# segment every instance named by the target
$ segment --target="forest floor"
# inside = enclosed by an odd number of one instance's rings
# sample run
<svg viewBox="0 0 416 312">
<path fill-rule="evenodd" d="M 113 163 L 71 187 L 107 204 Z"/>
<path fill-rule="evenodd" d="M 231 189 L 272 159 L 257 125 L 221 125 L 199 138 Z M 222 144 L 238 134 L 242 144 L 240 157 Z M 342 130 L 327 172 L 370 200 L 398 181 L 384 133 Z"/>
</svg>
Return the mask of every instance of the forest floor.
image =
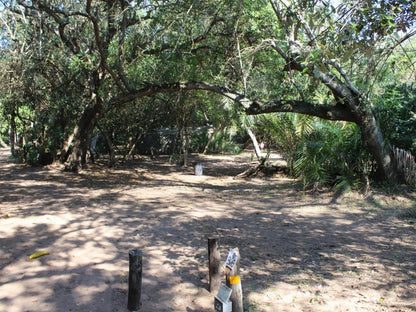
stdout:
<svg viewBox="0 0 416 312">
<path fill-rule="evenodd" d="M 12 162 L 7 149 L 0 149 L 0 311 L 14 312 L 31 311 L 127 311 L 129 249 L 140 248 L 143 253 L 142 312 L 165 311 L 213 311 L 214 296 L 208 290 L 207 236 L 219 235 L 221 256 L 224 261 L 230 248 L 238 247 L 241 254 L 241 277 L 244 296 L 245 311 L 334 311 L 416 311 L 416 230 L 414 220 L 405 217 L 416 211 L 416 194 L 409 192 L 394 194 L 374 191 L 367 199 L 358 194 L 337 195 L 328 191 L 315 194 L 304 193 L 298 183 L 282 175 L 238 180 L 231 178 L 251 166 L 249 153 L 233 156 L 193 156 L 193 160 L 204 161 L 204 176 L 195 176 L 192 167 L 185 168 L 170 164 L 167 158 L 161 157 L 153 161 L 143 158 L 127 162 L 112 169 L 97 164 L 77 174 L 63 172 L 59 165 L 33 168 Z M 50 254 L 31 260 L 30 254 L 42 251 Z"/>
</svg>

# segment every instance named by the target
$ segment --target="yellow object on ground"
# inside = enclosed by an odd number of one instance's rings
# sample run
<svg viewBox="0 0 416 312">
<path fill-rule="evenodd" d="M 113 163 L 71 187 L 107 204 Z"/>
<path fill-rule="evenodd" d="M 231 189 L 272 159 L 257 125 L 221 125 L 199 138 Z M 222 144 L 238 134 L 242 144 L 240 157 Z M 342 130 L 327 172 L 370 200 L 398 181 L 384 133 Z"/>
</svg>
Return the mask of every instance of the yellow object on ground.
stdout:
<svg viewBox="0 0 416 312">
<path fill-rule="evenodd" d="M 36 252 L 31 255 L 30 254 L 30 259 L 34 259 L 47 255 L 49 255 L 49 253 L 44 251 L 39 251 L 41 252 Z"/>
</svg>

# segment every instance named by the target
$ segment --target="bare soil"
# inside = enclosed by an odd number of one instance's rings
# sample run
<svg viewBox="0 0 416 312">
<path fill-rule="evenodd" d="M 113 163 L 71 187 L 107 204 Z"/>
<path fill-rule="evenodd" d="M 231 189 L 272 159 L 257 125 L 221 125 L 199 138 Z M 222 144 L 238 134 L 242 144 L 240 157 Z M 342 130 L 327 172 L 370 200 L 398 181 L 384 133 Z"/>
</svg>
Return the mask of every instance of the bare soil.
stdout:
<svg viewBox="0 0 416 312">
<path fill-rule="evenodd" d="M 231 178 L 250 167 L 250 152 L 236 156 L 193 156 L 195 160 L 204 161 L 204 176 L 195 176 L 192 167 L 185 168 L 170 164 L 167 158 L 152 160 L 144 158 L 127 162 L 112 169 L 97 164 L 77 174 L 63 172 L 60 166 L 32 168 L 10 161 L 7 149 L 0 150 L 0 311 L 14 312 L 29 311 L 127 311 L 128 267 L 128 251 L 139 247 L 143 252 L 142 311 L 213 311 L 214 294 L 209 293 L 208 277 L 207 236 L 220 235 L 221 256 L 224 260 L 230 248 L 239 247 L 241 255 L 241 275 L 246 311 L 416 311 L 416 230 L 414 220 L 398 217 L 416 208 L 415 193 L 394 194 L 375 193 L 365 199 L 357 193 L 340 196 L 329 192 L 305 194 L 296 182 L 282 175 L 236 180 Z M 30 254 L 44 250 L 50 254 L 31 260 Z"/>
</svg>

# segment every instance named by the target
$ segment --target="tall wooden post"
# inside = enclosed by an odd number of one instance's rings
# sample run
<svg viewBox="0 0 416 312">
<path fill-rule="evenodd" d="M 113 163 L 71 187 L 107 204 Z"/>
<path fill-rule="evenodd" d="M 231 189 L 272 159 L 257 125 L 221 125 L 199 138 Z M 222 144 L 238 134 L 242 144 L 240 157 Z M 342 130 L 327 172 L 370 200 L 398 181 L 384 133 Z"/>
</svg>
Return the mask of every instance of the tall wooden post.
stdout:
<svg viewBox="0 0 416 312">
<path fill-rule="evenodd" d="M 243 297 L 241 281 L 240 276 L 240 253 L 238 247 L 233 249 L 237 257 L 237 260 L 233 266 L 232 269 L 227 266 L 226 269 L 226 285 L 232 289 L 232 294 L 231 292 L 230 300 L 232 303 L 232 312 L 243 312 Z"/>
<path fill-rule="evenodd" d="M 128 304 L 127 308 L 131 311 L 135 311 L 139 310 L 141 302 L 141 295 L 142 273 L 142 252 L 138 249 L 133 249 L 129 251 L 129 274 L 128 297 Z"/>
<path fill-rule="evenodd" d="M 208 246 L 209 268 L 209 289 L 211 293 L 217 292 L 219 289 L 221 284 L 220 263 L 220 253 L 218 248 L 219 246 L 219 236 L 208 237 Z"/>
</svg>

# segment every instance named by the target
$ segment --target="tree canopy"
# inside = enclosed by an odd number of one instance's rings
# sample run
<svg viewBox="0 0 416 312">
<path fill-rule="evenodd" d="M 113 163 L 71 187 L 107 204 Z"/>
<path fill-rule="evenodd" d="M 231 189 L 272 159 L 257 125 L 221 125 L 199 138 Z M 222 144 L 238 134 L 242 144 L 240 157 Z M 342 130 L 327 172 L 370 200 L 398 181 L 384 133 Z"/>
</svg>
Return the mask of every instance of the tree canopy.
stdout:
<svg viewBox="0 0 416 312">
<path fill-rule="evenodd" d="M 351 122 L 357 125 L 365 147 L 375 160 L 382 175 L 389 181 L 399 181 L 401 177 L 394 164 L 391 142 L 382 130 L 380 116 L 374 108 L 374 102 L 387 85 L 393 82 L 399 85 L 415 78 L 414 40 L 416 15 L 414 2 L 405 0 L 353 1 L 336 2 L 320 0 L 271 0 L 247 1 L 219 0 L 209 1 L 147 0 L 137 1 L 115 0 L 59 1 L 48 0 L 15 1 L 1 0 L 1 20 L 0 60 L 3 68 L 0 97 L 3 114 L 3 131 L 8 128 L 11 146 L 36 141 L 40 148 L 52 150 L 75 169 L 83 162 L 94 131 L 97 127 L 109 134 L 117 129 L 126 133 L 125 143 L 158 120 L 159 126 L 172 125 L 171 120 L 180 128 L 208 123 L 215 127 L 224 122 L 218 115 L 230 114 L 230 118 L 236 118 L 236 113 L 257 114 L 284 112 L 298 113 L 335 121 Z M 225 108 L 222 96 L 237 104 L 233 112 Z"/>
</svg>

